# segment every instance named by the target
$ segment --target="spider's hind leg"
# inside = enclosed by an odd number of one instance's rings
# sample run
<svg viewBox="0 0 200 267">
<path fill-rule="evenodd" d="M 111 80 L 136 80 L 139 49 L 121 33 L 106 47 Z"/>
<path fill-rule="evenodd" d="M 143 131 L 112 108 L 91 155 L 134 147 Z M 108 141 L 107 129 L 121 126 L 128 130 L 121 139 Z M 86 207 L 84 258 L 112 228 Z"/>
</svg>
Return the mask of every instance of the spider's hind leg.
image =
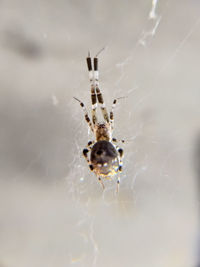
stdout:
<svg viewBox="0 0 200 267">
<path fill-rule="evenodd" d="M 120 176 L 118 176 L 117 180 L 117 184 L 116 193 L 119 193 L 120 180 Z"/>
<path fill-rule="evenodd" d="M 98 179 L 102 186 L 103 190 L 105 189 L 104 183 L 103 182 L 100 176 Z"/>
<path fill-rule="evenodd" d="M 122 148 L 118 148 L 117 146 L 117 151 L 119 155 L 119 167 L 118 171 L 121 172 L 122 172 L 123 164 L 122 160 L 124 151 L 123 150 Z"/>
<path fill-rule="evenodd" d="M 100 105 L 103 116 L 105 121 L 108 122 L 109 122 L 109 118 L 108 113 L 106 109 L 102 94 L 99 88 L 99 77 L 98 64 L 98 60 L 97 55 L 94 59 L 94 79 L 96 91 L 98 101 Z"/>
</svg>

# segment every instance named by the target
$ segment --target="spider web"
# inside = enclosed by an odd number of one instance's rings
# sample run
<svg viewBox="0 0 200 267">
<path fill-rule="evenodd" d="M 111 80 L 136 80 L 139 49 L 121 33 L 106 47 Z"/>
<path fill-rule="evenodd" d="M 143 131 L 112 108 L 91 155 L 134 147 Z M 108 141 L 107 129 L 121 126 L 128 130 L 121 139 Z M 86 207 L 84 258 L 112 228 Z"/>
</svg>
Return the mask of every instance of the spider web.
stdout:
<svg viewBox="0 0 200 267">
<path fill-rule="evenodd" d="M 88 186 L 89 173 L 80 165 L 81 171 L 85 176 L 80 175 L 80 181 L 86 184 L 81 192 L 79 187 L 78 194 L 81 200 L 80 193 L 87 194 L 86 201 L 87 210 L 89 210 L 94 200 L 102 201 L 101 205 L 110 212 L 115 211 L 113 216 L 122 217 L 126 214 L 135 214 L 135 209 L 145 201 L 147 194 L 152 201 L 146 212 L 150 209 L 161 209 L 158 213 L 154 214 L 151 210 L 153 216 L 159 216 L 159 221 L 162 213 L 169 217 L 173 211 L 172 225 L 178 226 L 180 217 L 185 215 L 181 214 L 175 215 L 179 205 L 172 211 L 170 210 L 173 201 L 182 198 L 178 188 L 178 183 L 184 187 L 179 179 L 184 175 L 181 170 L 181 164 L 189 159 L 194 144 L 190 141 L 182 140 L 182 142 L 177 141 L 184 135 L 190 135 L 195 129 L 195 125 L 192 126 L 193 130 L 189 133 L 180 125 L 174 128 L 174 124 L 169 121 L 171 117 L 166 118 L 167 114 L 163 115 L 167 121 L 164 126 L 156 114 L 160 107 L 158 103 L 160 94 L 164 94 L 162 87 L 158 89 L 158 84 L 164 85 L 162 81 L 171 69 L 187 43 L 198 28 L 200 20 L 197 16 L 181 37 L 175 41 L 166 58 L 160 61 L 152 76 L 147 77 L 148 81 L 144 81 L 143 71 L 142 69 L 146 67 L 141 65 L 141 69 L 134 75 L 134 64 L 137 65 L 138 61 L 149 58 L 149 54 L 154 47 L 157 32 L 162 31 L 162 20 L 167 18 L 165 12 L 157 11 L 159 5 L 159 1 L 152 1 L 152 5 L 149 12 L 146 20 L 137 40 L 132 48 L 127 51 L 125 58 L 115 64 L 118 71 L 117 79 L 115 78 L 114 86 L 115 90 L 108 90 L 114 93 L 114 97 L 125 95 L 128 99 L 125 103 L 118 103 L 119 107 L 117 109 L 115 117 L 120 117 L 120 122 L 115 122 L 118 127 L 121 121 L 120 129 L 115 130 L 119 137 L 126 138 L 124 168 L 125 170 L 122 176 L 121 192 L 119 196 L 115 196 L 113 192 L 115 185 L 107 185 L 107 190 L 99 195 L 99 191 L 95 190 L 95 195 L 93 195 L 95 184 L 91 179 Z M 97 261 L 101 262 L 101 254 L 98 243 L 99 236 L 94 231 L 94 223 L 96 219 L 96 230 L 98 224 L 97 220 L 103 220 L 98 218 L 95 213 L 89 212 L 90 226 L 86 232 L 90 237 L 90 241 L 93 245 L 93 259 L 92 266 L 100 266 Z M 185 245 L 177 251 L 183 249 L 179 261 L 183 266 L 191 265 L 193 260 L 191 238 L 188 233 L 191 229 L 187 228 L 185 236 L 187 242 L 190 254 L 184 257 Z M 179 99 L 176 99 L 172 105 L 166 101 L 166 109 L 171 109 L 175 111 L 179 109 Z M 168 258 L 152 263 L 155 266 L 160 266 L 166 262 L 173 263 L 173 259 Z M 166 235 L 162 236 L 174 252 L 176 245 L 181 246 L 181 240 L 179 244 L 170 243 Z M 103 70 L 105 76 L 108 80 L 114 67 Z M 162 130 L 158 128 L 159 134 L 153 130 L 156 123 L 160 123 Z M 147 266 L 149 263 L 141 263 L 138 258 L 139 266 Z M 161 242 L 155 232 L 150 239 L 157 236 L 159 245 Z M 113 97 L 112 94 L 105 94 L 107 99 Z M 161 222 L 162 226 L 169 230 L 168 226 Z M 150 258 L 156 246 L 148 254 Z M 129 83 L 135 87 L 127 88 Z M 154 59 L 151 55 L 151 64 L 153 64 Z M 192 190 L 193 184 L 187 185 Z M 173 4 L 168 1 L 165 6 Z M 126 85 L 126 92 L 124 92 L 124 82 Z M 145 249 L 149 251 L 149 243 Z M 134 77 L 131 81 L 131 71 Z M 131 128 L 129 122 L 134 122 Z M 120 108 L 123 115 L 118 113 Z M 162 202 L 161 208 L 157 203 Z M 139 78 L 137 81 L 137 73 L 139 72 Z M 181 91 L 177 90 L 177 94 L 181 94 Z M 102 80 L 102 88 L 104 88 L 104 84 Z M 152 184 L 152 176 L 155 183 Z M 171 204 L 167 203 L 170 198 Z M 176 176 L 178 180 L 173 181 Z M 158 99 L 155 98 L 158 92 Z M 73 172 L 77 177 L 77 172 Z M 76 184 L 73 188 L 78 188 Z M 163 213 L 163 209 L 168 215 Z M 137 239 L 140 240 L 140 234 Z M 145 250 L 144 246 L 141 251 Z M 93 236 L 97 236 L 95 240 Z M 128 121 L 129 127 L 126 124 Z M 140 189 L 138 193 L 138 186 Z M 144 53 L 145 57 L 141 54 Z"/>
<path fill-rule="evenodd" d="M 18 0 L 13 3 L 1 3 L 1 72 L 6 73 L 1 79 L 1 114 L 2 118 L 1 159 L 1 217 L 0 266 L 79 266 L 83 267 L 116 266 L 158 267 L 163 266 L 198 266 L 198 194 L 193 163 L 196 148 L 198 152 L 199 143 L 195 141 L 199 133 L 199 91 L 198 87 L 200 6 L 198 1 L 134 1 L 130 3 L 122 1 L 67 2 L 62 0 L 45 4 L 41 1 L 37 1 L 37 5 L 26 1 Z M 122 97 L 118 102 L 114 113 L 115 119 L 114 137 L 127 140 L 123 146 L 125 154 L 119 194 L 115 194 L 116 180 L 106 181 L 104 193 L 96 178 L 90 171 L 81 154 L 88 141 L 94 138 L 87 128 L 82 111 L 77 102 L 72 100 L 74 96 L 82 100 L 90 114 L 91 108 L 89 82 L 85 59 L 88 49 L 94 56 L 104 45 L 106 49 L 99 55 L 100 87 L 109 111 L 114 98 Z M 197 152 L 195 157 L 197 170 L 199 165 Z"/>
</svg>

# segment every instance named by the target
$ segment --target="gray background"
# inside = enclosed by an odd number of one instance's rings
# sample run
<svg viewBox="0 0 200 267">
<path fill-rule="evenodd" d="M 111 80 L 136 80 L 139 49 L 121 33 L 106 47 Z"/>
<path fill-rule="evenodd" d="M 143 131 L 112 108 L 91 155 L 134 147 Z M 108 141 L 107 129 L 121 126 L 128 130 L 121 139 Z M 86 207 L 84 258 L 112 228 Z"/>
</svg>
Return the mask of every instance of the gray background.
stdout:
<svg viewBox="0 0 200 267">
<path fill-rule="evenodd" d="M 0 0 L 0 120 L 1 124 L 0 137 L 0 267 L 41 267 L 92 266 L 183 267 L 197 266 L 198 248 L 198 183 L 194 166 L 199 167 L 198 157 L 198 147 L 200 104 L 199 71 L 200 53 L 200 2 L 196 0 L 158 1 L 143 0 L 133 1 L 90 1 Z M 82 150 L 91 138 L 79 104 L 73 100 L 73 96 L 80 98 L 91 111 L 89 82 L 85 59 L 89 49 L 94 56 L 103 47 L 107 48 L 99 55 L 100 83 L 108 109 L 115 97 L 127 97 L 119 100 L 115 112 L 115 129 L 114 136 L 120 139 L 126 139 L 124 165 L 119 196 L 115 194 L 116 181 L 105 181 L 106 189 L 104 193 L 95 176 L 90 172 L 86 163 L 81 154 Z"/>
</svg>

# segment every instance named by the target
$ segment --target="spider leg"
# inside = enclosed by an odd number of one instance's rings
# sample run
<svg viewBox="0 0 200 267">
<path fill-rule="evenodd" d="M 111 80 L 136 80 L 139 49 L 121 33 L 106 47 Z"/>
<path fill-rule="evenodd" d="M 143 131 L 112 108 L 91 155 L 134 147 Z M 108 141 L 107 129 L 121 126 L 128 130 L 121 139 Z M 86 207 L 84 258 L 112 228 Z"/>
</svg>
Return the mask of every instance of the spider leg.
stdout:
<svg viewBox="0 0 200 267">
<path fill-rule="evenodd" d="M 119 193 L 119 189 L 120 181 L 120 176 L 118 176 L 117 180 L 117 184 L 116 193 Z"/>
<path fill-rule="evenodd" d="M 93 169 L 94 169 L 92 164 L 90 160 L 89 159 L 88 154 L 91 149 L 92 148 L 88 146 L 88 148 L 84 148 L 83 151 L 83 155 L 87 162 L 91 171 L 93 171 Z"/>
<path fill-rule="evenodd" d="M 114 99 L 110 113 L 110 120 L 111 126 L 111 130 L 113 130 L 114 126 L 114 112 L 113 114 L 114 110 L 114 109 L 116 105 L 117 100 L 115 99 Z"/>
<path fill-rule="evenodd" d="M 90 164 L 90 159 L 89 161 L 88 152 L 91 151 L 87 148 L 84 148 L 83 151 L 83 155 L 85 158 L 88 164 Z"/>
<path fill-rule="evenodd" d="M 117 146 L 116 145 L 116 149 L 119 155 L 118 159 L 119 157 L 119 166 L 118 171 L 121 172 L 122 172 L 123 162 L 122 163 L 123 153 L 124 153 L 122 148 L 120 148 Z"/>
<path fill-rule="evenodd" d="M 90 55 L 90 53 L 88 53 L 88 57 L 86 58 L 89 75 L 89 78 L 91 86 L 91 94 L 92 110 L 92 121 L 94 125 L 97 123 L 97 117 L 96 113 L 97 105 L 97 97 L 95 89 L 93 73 L 92 66 L 92 61 Z"/>
<path fill-rule="evenodd" d="M 87 162 L 91 171 L 93 171 L 94 168 L 90 160 L 89 159 L 88 155 L 89 151 L 91 151 L 92 146 L 93 142 L 91 141 L 89 141 L 87 147 L 89 148 L 84 148 L 83 151 L 83 155 Z M 102 186 L 102 187 L 104 191 L 105 187 L 101 178 L 102 177 L 98 177 L 98 179 Z"/>
<path fill-rule="evenodd" d="M 94 59 L 94 82 L 96 90 L 97 98 L 100 105 L 103 116 L 105 121 L 108 122 L 109 122 L 109 118 L 108 113 L 106 109 L 102 94 L 99 88 L 99 78 L 98 63 L 98 59 L 96 56 Z"/>
<path fill-rule="evenodd" d="M 117 138 L 112 138 L 112 142 L 115 143 L 122 142 L 120 143 L 125 143 L 125 140 L 124 139 L 120 140 L 116 139 Z"/>
<path fill-rule="evenodd" d="M 98 177 L 98 179 L 102 186 L 102 187 L 104 191 L 105 187 L 101 178 L 102 177 Z"/>
<path fill-rule="evenodd" d="M 87 145 L 87 146 L 91 151 L 93 144 L 94 146 L 95 141 L 89 141 Z"/>
<path fill-rule="evenodd" d="M 75 97 L 73 98 L 79 102 L 81 107 L 82 107 L 83 110 L 85 115 L 85 119 L 89 126 L 92 132 L 93 132 L 93 126 L 91 122 L 87 111 L 85 106 L 83 102 L 82 102 L 78 99 Z"/>
<path fill-rule="evenodd" d="M 119 166 L 118 170 L 121 174 L 123 165 L 122 159 L 123 157 L 123 149 L 118 147 L 117 146 L 117 150 L 119 155 Z M 118 194 L 119 191 L 120 177 L 118 174 L 117 183 L 117 187 L 116 191 Z"/>
<path fill-rule="evenodd" d="M 117 146 L 117 150 L 119 154 L 119 167 L 118 171 L 121 172 L 122 172 L 123 162 L 122 163 L 123 153 L 123 149 L 122 148 L 118 148 Z"/>
<path fill-rule="evenodd" d="M 114 126 L 114 110 L 118 99 L 124 98 L 126 97 L 120 97 L 113 100 L 113 102 L 112 107 L 110 112 L 110 116 L 111 130 L 113 130 Z"/>
</svg>

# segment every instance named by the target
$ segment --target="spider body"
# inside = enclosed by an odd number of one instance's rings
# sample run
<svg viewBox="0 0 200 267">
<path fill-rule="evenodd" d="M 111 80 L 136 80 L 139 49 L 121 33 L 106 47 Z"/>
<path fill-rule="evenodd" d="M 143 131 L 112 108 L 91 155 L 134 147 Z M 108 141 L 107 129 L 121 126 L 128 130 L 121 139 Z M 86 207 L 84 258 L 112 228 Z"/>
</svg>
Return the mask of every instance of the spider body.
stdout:
<svg viewBox="0 0 200 267">
<path fill-rule="evenodd" d="M 103 98 L 102 94 L 99 88 L 99 80 L 98 63 L 98 59 L 96 55 L 93 60 L 93 66 L 91 60 L 90 53 L 86 59 L 88 68 L 91 87 L 92 116 L 92 121 L 91 121 L 83 102 L 76 98 L 75 99 L 79 101 L 80 105 L 83 109 L 85 115 L 85 119 L 89 126 L 95 137 L 95 141 L 89 141 L 87 147 L 83 149 L 83 154 L 88 164 L 91 171 L 94 172 L 97 177 L 103 188 L 105 188 L 103 183 L 102 178 L 111 179 L 117 174 L 122 171 L 122 164 L 123 150 L 117 146 L 116 142 L 118 142 L 116 138 L 112 138 L 112 134 L 114 126 L 114 117 L 113 112 L 117 101 L 116 98 L 113 102 L 112 107 L 110 114 L 108 114 Z M 104 121 L 100 123 L 98 122 L 96 108 L 99 103 Z M 117 183 L 117 192 L 119 189 L 120 178 L 118 174 Z M 120 140 L 123 142 L 125 140 Z M 90 156 L 87 154 L 90 153 Z"/>
</svg>

